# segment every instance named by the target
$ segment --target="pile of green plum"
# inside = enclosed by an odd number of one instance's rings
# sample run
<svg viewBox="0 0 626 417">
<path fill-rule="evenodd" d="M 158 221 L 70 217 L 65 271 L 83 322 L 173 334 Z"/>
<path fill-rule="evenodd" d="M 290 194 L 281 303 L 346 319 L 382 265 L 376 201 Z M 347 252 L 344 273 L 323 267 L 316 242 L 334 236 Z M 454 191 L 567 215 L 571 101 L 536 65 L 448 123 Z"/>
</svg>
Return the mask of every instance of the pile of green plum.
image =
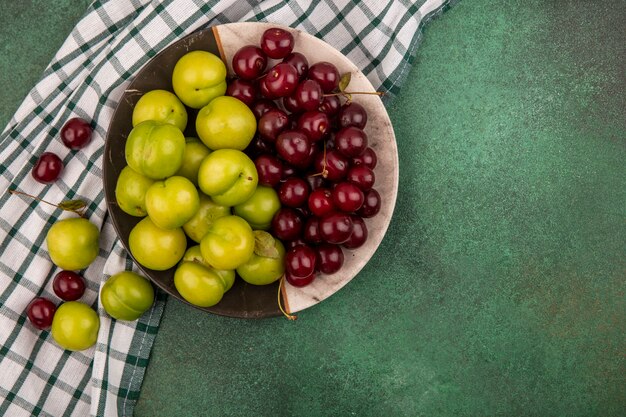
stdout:
<svg viewBox="0 0 626 417">
<path fill-rule="evenodd" d="M 173 93 L 165 90 L 152 90 L 142 95 L 133 108 L 132 127 L 125 144 L 126 165 L 117 179 L 115 194 L 120 209 L 133 216 L 143 217 L 129 233 L 129 249 L 135 260 L 145 268 L 160 271 L 174 268 L 174 285 L 182 297 L 193 305 L 208 307 L 216 305 L 233 285 L 236 275 L 251 284 L 262 285 L 274 282 L 283 276 L 285 249 L 280 241 L 267 232 L 275 215 L 281 207 L 277 192 L 272 188 L 258 184 L 258 174 L 254 162 L 244 152 L 256 133 L 256 119 L 249 107 L 238 99 L 224 95 L 227 88 L 227 71 L 222 59 L 209 52 L 192 50 L 178 60 L 172 72 Z M 198 109 L 194 129 L 198 137 L 184 137 L 188 121 L 187 108 Z"/>
</svg>

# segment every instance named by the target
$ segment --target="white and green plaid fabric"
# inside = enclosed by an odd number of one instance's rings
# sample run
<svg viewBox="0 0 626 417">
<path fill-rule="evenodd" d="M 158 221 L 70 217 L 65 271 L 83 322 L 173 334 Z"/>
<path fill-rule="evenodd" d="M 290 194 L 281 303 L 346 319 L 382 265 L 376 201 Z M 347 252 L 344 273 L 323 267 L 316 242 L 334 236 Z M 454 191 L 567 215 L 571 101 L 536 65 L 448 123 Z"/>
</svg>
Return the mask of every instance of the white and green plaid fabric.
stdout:
<svg viewBox="0 0 626 417">
<path fill-rule="evenodd" d="M 129 416 L 137 399 L 166 297 L 159 293 L 155 306 L 138 321 L 129 323 L 109 319 L 98 302 L 99 287 L 109 275 L 134 266 L 117 239 L 107 214 L 102 181 L 102 158 L 106 131 L 119 98 L 134 75 L 149 59 L 175 41 L 201 28 L 236 21 L 269 21 L 298 28 L 321 38 L 351 59 L 388 98 L 398 92 L 412 62 L 423 24 L 450 4 L 448 0 L 304 1 L 180 0 L 158 1 L 136 0 L 102 0 L 93 3 L 71 33 L 0 137 L 0 313 L 0 416 L 64 416 L 68 415 Z M 101 247 L 99 257 L 83 274 L 89 285 L 83 300 L 99 310 L 101 326 L 96 347 L 80 352 L 65 351 L 56 345 L 48 332 L 35 329 L 27 320 L 25 309 L 32 297 L 43 295 L 57 301 L 51 287 L 52 277 L 59 271 L 49 259 L 44 241 L 47 229 L 58 219 L 68 215 L 54 208 L 23 197 L 7 193 L 7 189 L 18 189 L 52 202 L 78 198 L 88 201 L 87 214 L 90 220 L 101 227 Z M 93 121 L 95 129 L 93 142 L 82 151 L 68 151 L 57 136 L 65 121 L 75 115 Z M 45 151 L 53 151 L 62 157 L 65 169 L 61 178 L 51 185 L 42 185 L 32 179 L 30 172 L 37 157 Z"/>
</svg>

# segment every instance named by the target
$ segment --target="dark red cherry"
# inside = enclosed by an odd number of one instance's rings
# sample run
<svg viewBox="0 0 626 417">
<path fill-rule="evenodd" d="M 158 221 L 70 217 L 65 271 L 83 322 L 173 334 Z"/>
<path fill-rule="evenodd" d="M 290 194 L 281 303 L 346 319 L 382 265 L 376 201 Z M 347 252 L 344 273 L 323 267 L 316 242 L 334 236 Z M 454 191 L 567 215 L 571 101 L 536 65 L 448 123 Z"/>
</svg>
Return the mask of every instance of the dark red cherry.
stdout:
<svg viewBox="0 0 626 417">
<path fill-rule="evenodd" d="M 262 49 L 268 57 L 275 59 L 280 59 L 285 58 L 288 54 L 292 52 L 294 45 L 294 38 L 291 33 L 281 28 L 270 28 L 263 33 L 261 38 L 260 45 Z"/>
<path fill-rule="evenodd" d="M 64 166 L 62 160 L 55 154 L 51 152 L 44 152 L 37 160 L 31 172 L 34 179 L 41 183 L 46 184 L 52 183 L 59 178 Z"/>
<path fill-rule="evenodd" d="M 232 62 L 233 70 L 241 79 L 252 80 L 263 74 L 267 64 L 267 57 L 263 51 L 259 47 L 252 45 L 248 45 L 241 48 L 234 54 Z"/>
<path fill-rule="evenodd" d="M 63 142 L 67 147 L 73 150 L 77 150 L 83 148 L 89 144 L 91 140 L 93 130 L 89 122 L 81 118 L 70 118 L 64 125 L 61 130 L 60 135 Z"/>
<path fill-rule="evenodd" d="M 26 312 L 30 322 L 38 329 L 43 330 L 50 328 L 56 309 L 56 305 L 48 299 L 44 297 L 36 297 L 28 304 Z"/>
</svg>

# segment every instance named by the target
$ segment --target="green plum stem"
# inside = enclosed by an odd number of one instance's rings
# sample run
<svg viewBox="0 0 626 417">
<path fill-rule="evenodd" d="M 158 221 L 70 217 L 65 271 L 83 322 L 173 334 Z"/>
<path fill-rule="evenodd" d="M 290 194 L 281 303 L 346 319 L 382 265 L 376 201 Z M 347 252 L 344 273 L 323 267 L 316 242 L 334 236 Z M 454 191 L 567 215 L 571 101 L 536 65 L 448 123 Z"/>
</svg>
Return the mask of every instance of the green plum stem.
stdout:
<svg viewBox="0 0 626 417">
<path fill-rule="evenodd" d="M 57 208 L 59 208 L 65 211 L 73 212 L 81 217 L 85 218 L 85 212 L 86 204 L 79 208 L 73 209 L 65 208 L 60 205 L 49 202 L 41 198 L 31 195 L 27 193 L 16 190 L 8 189 L 8 193 L 15 195 L 20 195 L 29 197 L 39 202 L 41 202 Z"/>
</svg>

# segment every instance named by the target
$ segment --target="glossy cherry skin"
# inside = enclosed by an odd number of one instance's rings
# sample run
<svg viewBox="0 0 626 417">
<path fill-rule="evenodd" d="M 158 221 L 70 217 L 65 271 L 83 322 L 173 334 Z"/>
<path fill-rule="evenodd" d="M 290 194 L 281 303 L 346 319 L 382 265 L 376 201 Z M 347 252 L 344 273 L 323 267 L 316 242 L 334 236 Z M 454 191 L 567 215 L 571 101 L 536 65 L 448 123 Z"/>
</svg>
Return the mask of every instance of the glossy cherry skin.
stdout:
<svg viewBox="0 0 626 417">
<path fill-rule="evenodd" d="M 350 126 L 340 129 L 335 135 L 334 139 L 335 147 L 340 153 L 349 158 L 358 156 L 363 154 L 368 146 L 368 138 L 366 133 L 362 130 L 354 126 Z"/>
<path fill-rule="evenodd" d="M 289 124 L 289 118 L 286 113 L 278 109 L 271 109 L 261 116 L 257 124 L 257 129 L 260 135 L 265 139 L 273 143 L 281 132 L 288 128 Z"/>
<path fill-rule="evenodd" d="M 332 116 L 336 115 L 339 111 L 341 104 L 339 97 L 335 96 L 327 96 L 323 98 L 323 102 L 319 105 L 318 110 L 328 115 L 328 116 Z"/>
<path fill-rule="evenodd" d="M 234 54 L 232 62 L 233 70 L 241 79 L 252 80 L 263 74 L 267 64 L 267 57 L 263 51 L 259 47 L 252 45 L 248 45 L 241 48 Z"/>
<path fill-rule="evenodd" d="M 303 237 L 305 241 L 311 244 L 318 244 L 323 242 L 323 239 L 320 233 L 319 228 L 319 218 L 315 217 L 309 217 L 305 223 L 303 233 Z"/>
<path fill-rule="evenodd" d="M 258 175 L 259 180 L 259 184 L 274 187 L 280 183 L 283 173 L 283 163 L 276 157 L 269 154 L 262 154 L 254 160 Z"/>
<path fill-rule="evenodd" d="M 363 130 L 367 122 L 367 113 L 363 106 L 356 102 L 351 102 L 343 105 L 339 111 L 338 118 L 339 123 L 340 127 L 346 127 L 353 126 Z"/>
<path fill-rule="evenodd" d="M 273 101 L 266 99 L 259 99 L 253 103 L 250 107 L 257 120 L 259 120 L 264 114 L 273 109 L 277 108 Z"/>
<path fill-rule="evenodd" d="M 293 65 L 286 63 L 279 63 L 270 69 L 264 79 L 265 86 L 271 95 L 276 98 L 288 96 L 295 92 L 299 79 L 297 71 Z"/>
<path fill-rule="evenodd" d="M 318 111 L 307 111 L 298 117 L 297 125 L 297 129 L 306 134 L 311 141 L 316 142 L 322 139 L 326 135 L 330 128 L 330 122 L 327 115 L 325 113 Z"/>
<path fill-rule="evenodd" d="M 365 165 L 361 164 L 362 165 L 354 165 L 349 168 L 345 179 L 351 182 L 358 186 L 361 190 L 366 191 L 371 189 L 375 183 L 375 176 L 374 171 Z"/>
<path fill-rule="evenodd" d="M 298 277 L 294 276 L 288 272 L 285 273 L 285 278 L 289 284 L 290 284 L 295 287 L 304 287 L 311 284 L 315 279 L 316 277 L 315 271 L 310 275 L 306 277 Z"/>
<path fill-rule="evenodd" d="M 296 68 L 298 75 L 300 79 L 304 78 L 308 72 L 309 66 L 307 58 L 302 54 L 298 52 L 292 52 L 285 57 L 282 62 L 284 63 L 288 63 L 292 65 Z"/>
<path fill-rule="evenodd" d="M 54 182 L 58 179 L 64 167 L 62 160 L 55 154 L 51 152 L 45 152 L 40 155 L 33 168 L 31 173 L 34 179 L 40 183 L 47 184 Z"/>
<path fill-rule="evenodd" d="M 77 150 L 83 148 L 89 144 L 92 138 L 93 130 L 89 122 L 81 118 L 71 118 L 65 123 L 60 132 L 60 135 L 63 142 L 67 147 L 73 150 Z"/>
<path fill-rule="evenodd" d="M 235 79 L 229 83 L 226 91 L 225 95 L 234 97 L 245 103 L 249 107 L 253 105 L 259 93 L 256 84 L 251 81 L 246 80 L 242 79 Z"/>
<path fill-rule="evenodd" d="M 310 189 L 308 182 L 302 178 L 296 177 L 290 177 L 280 184 L 278 191 L 278 196 L 280 201 L 283 205 L 295 208 L 305 206 L 308 200 Z"/>
<path fill-rule="evenodd" d="M 30 321 L 36 329 L 44 330 L 49 329 L 52 324 L 53 317 L 56 311 L 56 305 L 48 299 L 44 297 L 37 297 L 32 300 L 27 307 L 27 315 Z"/>
<path fill-rule="evenodd" d="M 317 81 L 320 85 L 324 93 L 329 93 L 338 88 L 340 76 L 336 66 L 328 62 L 318 62 L 309 67 L 308 78 Z"/>
<path fill-rule="evenodd" d="M 372 189 L 364 193 L 364 200 L 363 204 L 356 214 L 362 217 L 366 218 L 370 218 L 376 215 L 380 211 L 381 205 L 381 199 L 380 195 L 376 189 Z"/>
<path fill-rule="evenodd" d="M 316 260 L 317 257 L 315 252 L 309 245 L 298 245 L 288 250 L 285 255 L 285 268 L 288 273 L 294 277 L 304 278 L 315 272 Z"/>
<path fill-rule="evenodd" d="M 333 202 L 335 207 L 340 210 L 347 213 L 356 212 L 363 205 L 364 199 L 364 193 L 356 184 L 349 182 L 341 182 L 336 184 L 332 191 Z"/>
<path fill-rule="evenodd" d="M 283 241 L 290 241 L 295 240 L 301 237 L 303 225 L 303 222 L 301 217 L 296 210 L 288 207 L 282 207 L 275 215 L 272 221 L 271 228 L 274 236 Z"/>
<path fill-rule="evenodd" d="M 351 163 L 354 165 L 358 165 L 362 164 L 368 167 L 373 170 L 377 164 L 377 156 L 374 150 L 369 146 L 361 155 L 351 158 Z"/>
<path fill-rule="evenodd" d="M 316 172 L 322 172 L 325 168 L 326 172 L 324 178 L 330 181 L 335 182 L 342 180 L 346 176 L 349 166 L 348 159 L 336 150 L 332 149 L 327 151 L 325 157 L 323 153 L 318 153 L 315 158 L 313 166 Z"/>
<path fill-rule="evenodd" d="M 312 214 L 316 216 L 321 217 L 334 211 L 335 209 L 331 190 L 324 188 L 318 188 L 310 193 L 308 200 L 308 207 Z"/>
<path fill-rule="evenodd" d="M 264 53 L 269 57 L 275 59 L 282 59 L 292 52 L 294 45 L 294 38 L 292 34 L 281 28 L 269 28 L 261 35 L 260 46 Z"/>
<path fill-rule="evenodd" d="M 77 273 L 72 271 L 67 271 L 63 270 L 56 274 L 53 280 L 53 291 L 58 297 L 65 301 L 73 301 L 77 300 L 83 296 L 86 287 L 84 279 Z"/>
<path fill-rule="evenodd" d="M 323 101 L 323 91 L 319 83 L 314 80 L 307 79 L 299 83 L 295 91 L 295 98 L 300 108 L 305 111 L 317 110 Z"/>
<path fill-rule="evenodd" d="M 340 270 L 344 262 L 344 255 L 340 246 L 332 244 L 321 244 L 316 248 L 317 254 L 317 260 L 316 264 L 318 271 L 319 271 L 325 274 L 332 274 Z"/>
<path fill-rule="evenodd" d="M 355 249 L 362 246 L 366 241 L 368 237 L 368 230 L 366 226 L 365 221 L 360 217 L 356 215 L 352 215 L 351 218 L 353 226 L 352 234 L 350 236 L 347 241 L 342 244 L 345 248 L 351 249 Z"/>
<path fill-rule="evenodd" d="M 311 142 L 303 132 L 289 130 L 279 134 L 276 143 L 276 149 L 280 157 L 292 165 L 297 166 L 304 166 L 308 162 L 311 151 Z"/>
<path fill-rule="evenodd" d="M 326 243 L 339 244 L 346 242 L 349 238 L 353 227 L 351 217 L 349 214 L 335 212 L 326 215 L 320 219 L 319 230 L 320 228 L 320 234 Z"/>
</svg>

